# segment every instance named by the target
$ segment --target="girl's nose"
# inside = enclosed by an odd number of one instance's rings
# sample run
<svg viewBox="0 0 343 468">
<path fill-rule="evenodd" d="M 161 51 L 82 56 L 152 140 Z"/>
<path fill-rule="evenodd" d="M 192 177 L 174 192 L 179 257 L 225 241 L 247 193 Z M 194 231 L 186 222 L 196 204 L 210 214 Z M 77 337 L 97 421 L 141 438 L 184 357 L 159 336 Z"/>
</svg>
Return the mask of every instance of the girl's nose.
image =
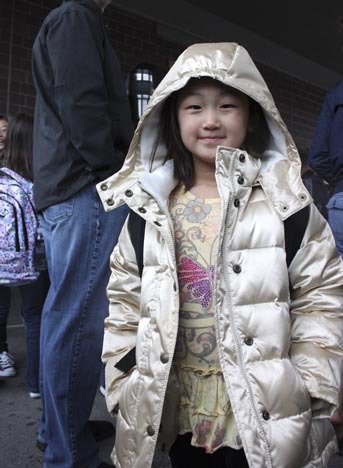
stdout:
<svg viewBox="0 0 343 468">
<path fill-rule="evenodd" d="M 205 113 L 203 124 L 203 128 L 208 129 L 214 129 L 219 127 L 220 126 L 220 122 L 217 113 L 214 111 L 210 111 L 210 110 Z"/>
</svg>

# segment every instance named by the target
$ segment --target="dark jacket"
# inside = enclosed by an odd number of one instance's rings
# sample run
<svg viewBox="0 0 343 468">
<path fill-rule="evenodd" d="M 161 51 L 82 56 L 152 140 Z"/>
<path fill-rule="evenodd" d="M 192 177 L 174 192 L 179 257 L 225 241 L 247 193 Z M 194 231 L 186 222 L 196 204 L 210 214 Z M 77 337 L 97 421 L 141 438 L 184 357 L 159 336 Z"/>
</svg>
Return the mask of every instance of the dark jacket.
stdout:
<svg viewBox="0 0 343 468">
<path fill-rule="evenodd" d="M 322 215 L 327 219 L 328 215 L 326 206 L 330 198 L 329 187 L 318 174 L 309 168 L 302 175 L 302 179 L 307 189 L 310 193 L 312 197 L 315 204 L 319 210 Z"/>
<path fill-rule="evenodd" d="M 36 208 L 40 210 L 69 198 L 89 183 L 100 181 L 120 169 L 132 135 L 132 125 L 130 112 L 119 62 L 107 36 L 101 10 L 93 0 L 65 0 L 61 6 L 51 12 L 46 18 L 35 40 L 33 48 L 33 76 L 37 94 L 35 114 L 34 137 L 34 189 Z"/>
<path fill-rule="evenodd" d="M 325 180 L 332 186 L 334 193 L 343 191 L 343 81 L 340 81 L 333 89 L 329 91 L 325 99 L 321 112 L 317 126 L 315 130 L 310 150 L 309 159 L 309 165 Z"/>
</svg>

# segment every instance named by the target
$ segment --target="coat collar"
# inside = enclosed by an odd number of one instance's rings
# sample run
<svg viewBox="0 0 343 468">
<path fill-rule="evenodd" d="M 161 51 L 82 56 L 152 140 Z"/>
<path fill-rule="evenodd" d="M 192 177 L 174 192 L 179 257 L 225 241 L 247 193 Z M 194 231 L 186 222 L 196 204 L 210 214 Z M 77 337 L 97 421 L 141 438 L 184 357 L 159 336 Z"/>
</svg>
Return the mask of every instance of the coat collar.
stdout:
<svg viewBox="0 0 343 468">
<path fill-rule="evenodd" d="M 301 180 L 299 172 L 292 166 L 288 160 L 281 160 L 274 164 L 265 172 L 261 172 L 262 162 L 252 157 L 244 151 L 237 149 L 218 147 L 216 158 L 216 175 L 218 184 L 222 189 L 222 193 L 226 190 L 233 190 L 235 194 L 239 195 L 241 191 L 253 186 L 260 185 L 282 220 L 286 219 L 294 213 L 309 204 L 312 200 Z M 106 211 L 113 209 L 125 203 L 130 204 L 131 197 L 143 191 L 149 194 L 162 208 L 166 208 L 170 194 L 177 184 L 177 180 L 173 176 L 174 169 L 173 161 L 169 161 L 150 173 L 142 171 L 137 174 L 129 173 L 126 178 L 124 173 L 120 172 L 97 185 L 98 191 Z M 226 182 L 231 180 L 232 186 L 226 186 Z"/>
</svg>

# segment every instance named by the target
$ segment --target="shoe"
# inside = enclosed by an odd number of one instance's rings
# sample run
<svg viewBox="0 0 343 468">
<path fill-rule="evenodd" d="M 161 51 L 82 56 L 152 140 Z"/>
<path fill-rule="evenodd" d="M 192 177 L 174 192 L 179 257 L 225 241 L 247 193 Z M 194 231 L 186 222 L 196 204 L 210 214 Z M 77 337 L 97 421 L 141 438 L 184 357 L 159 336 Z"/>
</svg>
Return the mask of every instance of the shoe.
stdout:
<svg viewBox="0 0 343 468">
<path fill-rule="evenodd" d="M 45 451 L 47 447 L 47 443 L 40 441 L 42 440 L 36 439 L 36 446 L 40 451 L 45 452 Z"/>
<path fill-rule="evenodd" d="M 100 393 L 105 397 L 106 395 L 106 391 L 105 387 L 101 385 L 99 388 Z"/>
<path fill-rule="evenodd" d="M 4 378 L 11 377 L 15 376 L 16 374 L 15 366 L 13 358 L 7 351 L 4 351 L 0 353 L 0 378 Z"/>
<path fill-rule="evenodd" d="M 106 439 L 110 437 L 115 433 L 115 429 L 112 423 L 106 421 L 102 421 L 94 420 L 92 421 L 88 421 L 88 423 L 95 439 L 98 442 Z M 36 446 L 40 451 L 44 452 L 47 448 L 47 444 L 37 439 L 36 442 Z M 103 465 L 106 466 L 113 466 L 111 465 Z"/>
<path fill-rule="evenodd" d="M 29 394 L 30 398 L 35 399 L 40 399 L 41 396 L 39 392 L 29 392 Z"/>
</svg>

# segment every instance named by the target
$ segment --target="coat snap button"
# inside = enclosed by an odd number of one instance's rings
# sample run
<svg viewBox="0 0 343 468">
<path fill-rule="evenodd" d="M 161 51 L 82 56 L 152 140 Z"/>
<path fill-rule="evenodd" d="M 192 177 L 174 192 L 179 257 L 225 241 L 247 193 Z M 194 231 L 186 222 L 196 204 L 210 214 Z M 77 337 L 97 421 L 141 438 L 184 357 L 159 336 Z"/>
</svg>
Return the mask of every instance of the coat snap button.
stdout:
<svg viewBox="0 0 343 468">
<path fill-rule="evenodd" d="M 103 185 L 102 183 L 100 187 L 102 191 L 106 191 L 108 188 L 108 186 L 105 182 Z"/>
<path fill-rule="evenodd" d="M 244 183 L 244 178 L 241 176 L 240 175 L 237 179 L 238 184 L 241 185 Z"/>
<path fill-rule="evenodd" d="M 168 353 L 162 353 L 160 357 L 161 362 L 165 364 L 166 363 L 169 361 L 169 357 Z"/>
<path fill-rule="evenodd" d="M 239 161 L 243 163 L 244 161 L 245 163 L 245 155 L 244 154 L 240 154 L 239 157 Z"/>
<path fill-rule="evenodd" d="M 155 431 L 153 427 L 152 426 L 148 426 L 147 428 L 147 432 L 149 436 L 153 436 L 155 433 Z"/>
<path fill-rule="evenodd" d="M 146 213 L 146 209 L 143 207 L 139 207 L 138 210 L 140 213 Z"/>
<path fill-rule="evenodd" d="M 263 419 L 267 421 L 268 420 L 270 419 L 270 415 L 268 411 L 264 410 L 263 409 L 262 415 Z"/>
<path fill-rule="evenodd" d="M 113 199 L 107 199 L 106 202 L 108 206 L 113 206 L 114 204 L 114 203 Z"/>
<path fill-rule="evenodd" d="M 246 337 L 244 341 L 246 345 L 251 346 L 254 342 L 253 338 L 251 337 Z"/>
<path fill-rule="evenodd" d="M 240 205 L 240 200 L 239 199 L 235 199 L 234 202 L 234 206 L 238 208 Z"/>
<path fill-rule="evenodd" d="M 128 197 L 132 197 L 133 195 L 133 194 L 132 190 L 126 190 L 125 195 Z"/>
<path fill-rule="evenodd" d="M 240 265 L 234 265 L 233 267 L 233 271 L 238 274 L 239 273 L 241 272 L 241 268 Z"/>
</svg>

